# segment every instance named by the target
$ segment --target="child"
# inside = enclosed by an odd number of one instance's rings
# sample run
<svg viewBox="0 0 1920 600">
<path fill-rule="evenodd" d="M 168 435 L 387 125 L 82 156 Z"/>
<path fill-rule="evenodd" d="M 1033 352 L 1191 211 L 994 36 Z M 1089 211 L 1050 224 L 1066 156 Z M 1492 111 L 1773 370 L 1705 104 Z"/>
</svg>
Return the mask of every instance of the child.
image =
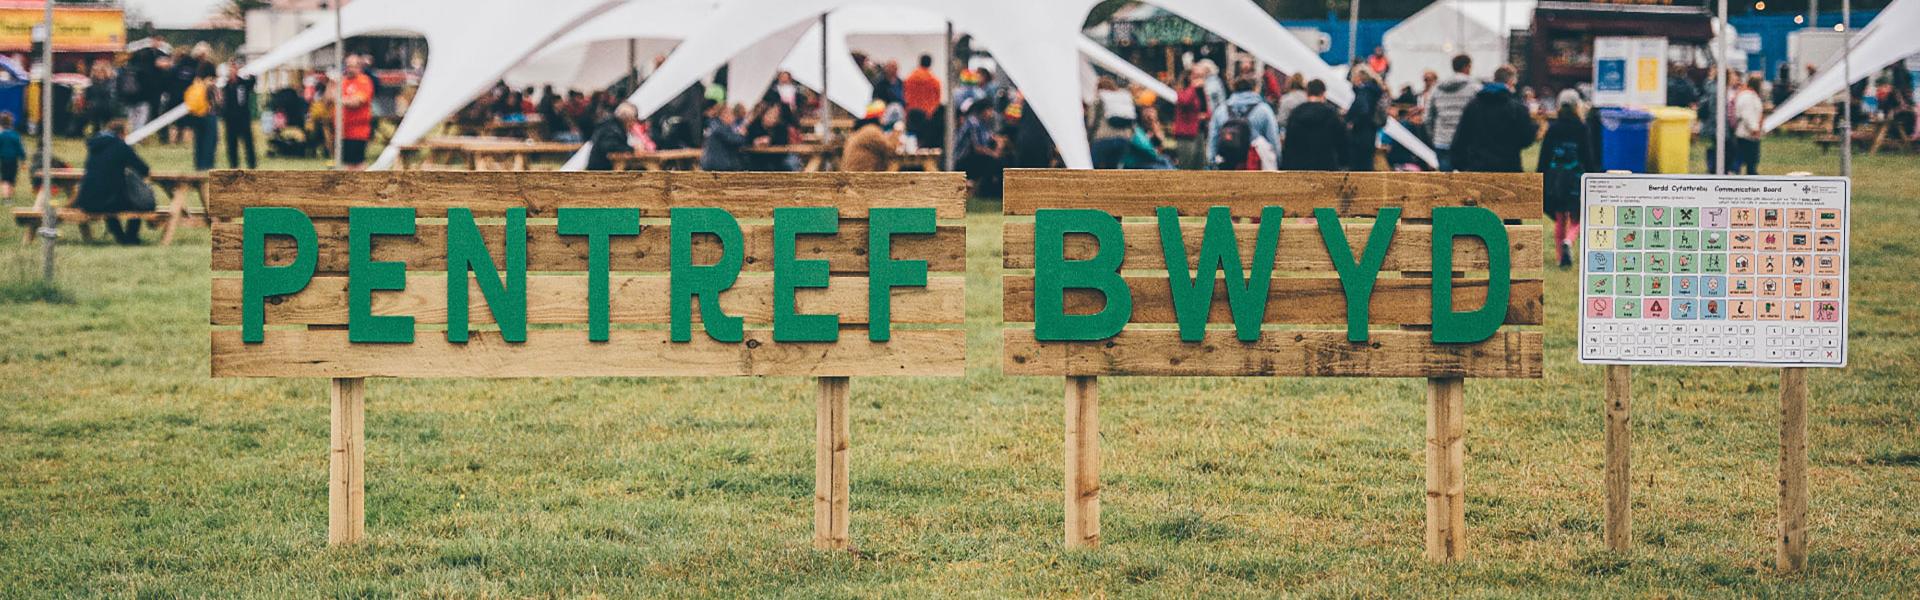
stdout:
<svg viewBox="0 0 1920 600">
<path fill-rule="evenodd" d="M 0 112 L 0 198 L 12 199 L 21 160 L 26 156 L 20 136 L 13 128 L 13 115 L 8 112 Z"/>
</svg>

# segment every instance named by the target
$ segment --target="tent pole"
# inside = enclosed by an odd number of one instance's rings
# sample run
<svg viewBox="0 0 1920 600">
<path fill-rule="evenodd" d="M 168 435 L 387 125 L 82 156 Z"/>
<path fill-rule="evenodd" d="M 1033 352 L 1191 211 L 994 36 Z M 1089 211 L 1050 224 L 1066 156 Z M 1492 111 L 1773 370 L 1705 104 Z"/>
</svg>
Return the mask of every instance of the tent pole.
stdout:
<svg viewBox="0 0 1920 600">
<path fill-rule="evenodd" d="M 832 104 L 828 92 L 830 79 L 829 72 L 829 46 L 828 13 L 822 13 L 819 18 L 819 25 L 821 33 L 820 45 L 821 49 L 820 53 L 821 75 L 818 98 L 820 106 L 820 112 L 816 126 L 816 130 L 823 146 L 829 144 L 831 133 L 831 118 Z"/>
<path fill-rule="evenodd" d="M 1348 47 L 1348 62 L 1349 68 L 1357 63 L 1358 37 L 1358 12 L 1361 0 L 1350 0 L 1350 7 L 1349 26 L 1348 30 L 1349 36 L 1347 41 Z"/>
<path fill-rule="evenodd" d="M 1511 63 L 1510 50 L 1509 46 L 1511 29 L 1506 22 L 1507 14 L 1507 0 L 1500 0 L 1497 25 L 1499 37 L 1499 62 L 1503 65 Z"/>
<path fill-rule="evenodd" d="M 333 0 L 335 18 L 335 56 L 338 75 L 333 84 L 333 115 L 334 119 L 333 142 L 333 163 L 336 170 L 347 168 L 343 162 L 344 142 L 344 98 L 343 89 L 346 78 L 343 26 L 341 17 L 344 0 Z"/>
<path fill-rule="evenodd" d="M 1853 110 L 1852 93 L 1854 81 L 1850 58 L 1853 47 L 1853 31 L 1851 27 L 1851 0 L 1842 0 L 1843 59 L 1842 63 L 1845 88 L 1845 98 L 1842 122 L 1841 149 L 1841 175 L 1851 177 L 1853 134 L 1852 128 Z"/>
<path fill-rule="evenodd" d="M 954 49 L 955 39 L 953 23 L 949 20 L 946 24 L 945 43 L 946 75 L 947 85 L 945 103 L 947 108 L 944 112 L 943 159 L 946 169 L 951 172 L 955 167 L 955 159 L 957 116 L 956 112 L 959 108 L 954 100 L 955 95 L 950 92 L 957 88 L 958 77 L 955 71 Z"/>
<path fill-rule="evenodd" d="M 1728 95 L 1728 71 L 1730 67 L 1728 60 L 1730 38 L 1727 34 L 1729 29 L 1727 0 L 1719 0 L 1718 4 L 1720 21 L 1716 33 L 1715 58 L 1716 105 L 1718 109 L 1711 114 L 1718 115 L 1715 126 L 1715 153 L 1714 174 L 1728 174 L 1726 166 L 1727 151 L 1726 147 L 1727 141 L 1726 123 L 1729 116 Z"/>
<path fill-rule="evenodd" d="M 628 45 L 629 80 L 631 87 L 626 91 L 630 94 L 639 87 L 640 79 L 640 71 L 637 44 L 637 39 L 630 38 Z"/>
<path fill-rule="evenodd" d="M 58 214 L 52 203 L 52 123 L 53 95 L 52 91 L 54 68 L 53 55 L 54 3 L 48 0 L 45 4 L 42 28 L 42 59 L 43 63 L 40 85 L 41 98 L 39 106 L 41 119 L 42 184 L 38 201 L 42 210 L 42 223 L 39 234 L 42 239 L 43 269 L 43 278 L 50 282 L 54 279 L 55 240 L 58 232 Z"/>
</svg>

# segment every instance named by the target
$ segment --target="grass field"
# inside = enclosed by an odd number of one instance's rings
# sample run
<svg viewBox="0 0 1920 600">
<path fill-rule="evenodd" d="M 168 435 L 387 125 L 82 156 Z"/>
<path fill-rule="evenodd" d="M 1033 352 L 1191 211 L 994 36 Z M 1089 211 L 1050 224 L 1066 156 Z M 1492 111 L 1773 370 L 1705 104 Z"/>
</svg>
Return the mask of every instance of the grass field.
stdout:
<svg viewBox="0 0 1920 600">
<path fill-rule="evenodd" d="M 175 247 L 60 244 L 60 299 L 36 300 L 37 249 L 17 249 L 18 229 L 0 224 L 0 585 L 0 597 L 775 596 L 1653 596 L 1911 596 L 1920 593 L 1920 237 L 1920 159 L 1860 157 L 1854 202 L 1852 367 L 1811 374 L 1811 564 L 1802 576 L 1772 571 L 1778 403 L 1775 370 L 1673 368 L 1635 370 L 1635 552 L 1618 556 L 1601 550 L 1602 459 L 1600 369 L 1574 363 L 1575 278 L 1550 268 L 1546 379 L 1473 382 L 1468 383 L 1468 561 L 1438 567 L 1422 560 L 1424 398 L 1419 380 L 1110 379 L 1104 387 L 1104 548 L 1074 553 L 1061 549 L 1061 381 L 998 374 L 999 215 L 984 203 L 970 215 L 970 377 L 853 382 L 853 531 L 857 553 L 811 551 L 813 388 L 803 379 L 378 380 L 368 385 L 367 544 L 341 549 L 325 547 L 328 404 L 323 380 L 209 380 L 207 233 L 188 229 Z M 1767 171 L 1834 173 L 1836 160 L 1799 141 L 1774 140 L 1767 146 Z M 162 169 L 185 165 L 183 147 L 142 150 Z"/>
</svg>

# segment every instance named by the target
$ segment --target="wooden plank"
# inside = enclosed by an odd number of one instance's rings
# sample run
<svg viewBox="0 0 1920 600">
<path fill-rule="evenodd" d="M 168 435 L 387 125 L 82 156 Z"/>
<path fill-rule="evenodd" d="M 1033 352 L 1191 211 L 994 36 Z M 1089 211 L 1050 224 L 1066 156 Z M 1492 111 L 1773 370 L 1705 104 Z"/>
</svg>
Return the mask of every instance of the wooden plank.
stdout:
<svg viewBox="0 0 1920 600">
<path fill-rule="evenodd" d="M 1337 278 L 1281 278 L 1273 281 L 1263 322 L 1273 324 L 1345 324 L 1347 308 L 1344 291 Z M 1369 305 L 1370 324 L 1431 324 L 1431 280 L 1422 278 L 1383 278 L 1376 281 Z M 1166 276 L 1126 276 L 1133 301 L 1132 323 L 1177 323 L 1169 284 Z M 1543 282 L 1536 279 L 1514 280 L 1509 297 L 1506 323 L 1532 325 L 1544 323 Z M 1034 279 L 1027 275 L 1006 275 L 1003 279 L 1003 319 L 1010 324 L 1033 321 Z M 1064 307 L 1069 314 L 1092 314 L 1104 306 L 1105 297 L 1095 290 L 1071 289 L 1064 294 Z M 1455 310 L 1470 310 L 1484 305 L 1487 280 L 1462 280 L 1455 283 Z M 1225 281 L 1216 280 L 1209 323 L 1232 323 Z"/>
<path fill-rule="evenodd" d="M 941 219 L 962 219 L 967 192 L 963 173 L 550 172 L 314 171 L 219 171 L 212 172 L 209 214 L 217 218 L 238 218 L 247 206 L 280 206 L 300 209 L 311 217 L 345 217 L 349 207 L 411 206 L 425 216 L 441 217 L 449 207 L 467 207 L 479 216 L 500 216 L 507 208 L 525 207 L 531 217 L 555 217 L 557 207 L 602 207 L 639 208 L 647 216 L 665 217 L 673 207 L 726 207 L 737 218 L 768 218 L 776 207 L 839 206 L 843 216 L 862 217 L 873 207 L 934 207 Z"/>
<path fill-rule="evenodd" d="M 1608 365 L 1605 372 L 1605 455 L 1604 484 L 1606 489 L 1604 538 L 1609 551 L 1624 552 L 1631 547 L 1631 437 L 1630 420 L 1631 394 L 1631 367 L 1624 365 Z"/>
<path fill-rule="evenodd" d="M 826 550 L 847 550 L 850 546 L 850 531 L 849 404 L 849 379 L 845 377 L 819 377 L 817 381 L 816 424 L 816 463 L 814 548 Z"/>
<path fill-rule="evenodd" d="M 1065 384 L 1065 546 L 1070 549 L 1097 547 L 1100 543 L 1100 453 L 1098 411 L 1098 380 L 1094 377 L 1067 377 Z"/>
<path fill-rule="evenodd" d="M 263 344 L 243 344 L 238 330 L 212 331 L 212 374 L 216 377 L 462 377 L 517 378 L 529 377 L 780 376 L 962 376 L 965 370 L 965 330 L 895 330 L 889 343 L 870 342 L 863 331 L 846 331 L 837 343 L 772 343 L 770 330 L 747 331 L 744 343 L 716 343 L 697 330 L 689 343 L 671 343 L 665 330 L 614 330 L 608 342 L 589 342 L 585 330 L 533 330 L 524 344 L 509 344 L 491 332 L 475 332 L 470 344 L 453 344 L 431 334 L 419 335 L 414 344 L 348 344 L 345 330 L 267 330 Z"/>
<path fill-rule="evenodd" d="M 1425 558 L 1437 562 L 1455 562 L 1464 558 L 1466 547 L 1464 517 L 1464 380 L 1458 377 L 1429 378 L 1427 388 L 1426 499 Z"/>
<path fill-rule="evenodd" d="M 864 220 L 845 220 L 838 236 L 804 235 L 796 237 L 795 255 L 804 259 L 828 259 L 834 273 L 866 272 L 868 227 Z M 374 260 L 406 262 L 412 271 L 433 271 L 446 269 L 445 226 L 420 223 L 414 236 L 375 236 L 373 243 Z M 529 271 L 585 271 L 588 258 L 588 240 L 583 236 L 560 236 L 554 223 L 530 223 L 527 227 Z M 966 270 L 965 226 L 947 224 L 931 235 L 901 235 L 894 238 L 893 257 L 926 260 L 930 271 L 955 272 Z M 611 237 L 609 247 L 612 271 L 667 271 L 669 266 L 670 227 L 662 225 L 643 226 L 639 235 Z M 348 264 L 348 232 L 345 220 L 329 219 L 314 222 L 320 253 L 315 270 L 322 273 L 344 273 Z M 211 236 L 213 271 L 241 271 L 243 224 L 235 222 L 214 223 Z M 745 245 L 744 271 L 771 271 L 773 257 L 771 224 L 742 224 Z M 482 224 L 477 226 L 496 264 L 503 262 L 505 225 Z M 286 264 L 293 259 L 294 245 L 288 238 L 269 236 L 266 255 L 269 264 Z M 718 259 L 722 248 L 712 236 L 694 236 L 694 262 L 708 265 Z"/>
<path fill-rule="evenodd" d="M 331 382 L 331 449 L 329 461 L 329 492 L 328 537 L 329 545 L 337 546 L 356 543 L 364 539 L 364 457 L 364 410 L 365 380 L 360 378 L 333 378 Z"/>
<path fill-rule="evenodd" d="M 1776 533 L 1776 569 L 1783 572 L 1797 572 L 1806 569 L 1808 527 L 1807 514 L 1809 498 L 1807 484 L 1808 452 L 1806 409 L 1808 391 L 1805 367 L 1788 367 L 1781 370 L 1780 394 L 1781 398 L 1781 419 L 1779 475 L 1779 502 Z"/>
<path fill-rule="evenodd" d="M 1334 266 L 1317 226 L 1303 223 L 1283 224 L 1276 248 L 1276 272 L 1333 272 Z M 1401 223 L 1381 267 L 1385 271 L 1431 271 L 1431 226 Z M 1122 265 L 1127 270 L 1165 270 L 1166 266 L 1157 223 L 1130 222 L 1121 224 L 1126 247 Z M 1537 271 L 1542 268 L 1543 234 L 1539 225 L 1507 226 L 1513 271 Z M 1030 269 L 1034 267 L 1034 239 L 1032 222 L 1009 222 L 1003 225 L 1004 267 L 1011 269 Z M 1484 270 L 1488 267 L 1485 246 L 1472 240 L 1463 240 L 1455 246 L 1453 267 L 1457 270 Z M 1084 260 L 1093 257 L 1099 248 L 1090 236 L 1070 235 L 1062 248 L 1067 259 Z M 1343 227 L 1356 256 L 1363 250 L 1372 228 L 1372 223 L 1346 223 Z M 1235 228 L 1236 238 L 1241 241 L 1243 262 L 1252 256 L 1251 245 L 1257 236 L 1258 224 L 1237 224 Z M 1201 236 L 1198 225 L 1189 225 L 1183 235 L 1189 262 L 1197 260 Z"/>
<path fill-rule="evenodd" d="M 1400 173 L 1211 171 L 1038 170 L 1010 169 L 1005 172 L 1004 212 L 1010 215 L 1029 215 L 1042 208 L 1092 208 L 1123 216 L 1151 216 L 1159 206 L 1180 206 L 1182 214 L 1201 215 L 1211 206 L 1228 206 L 1236 216 L 1255 217 L 1263 206 L 1282 206 L 1288 215 L 1308 216 L 1314 208 L 1336 208 L 1343 217 L 1375 215 L 1381 207 L 1401 207 L 1405 217 L 1426 217 L 1438 206 L 1481 206 L 1492 210 L 1504 219 L 1539 219 L 1542 176 L 1518 173 Z"/>
<path fill-rule="evenodd" d="M 327 276 L 316 277 L 301 293 L 270 298 L 265 306 L 267 324 L 344 324 L 348 322 L 347 277 Z M 965 313 L 965 276 L 931 276 L 925 288 L 895 288 L 892 297 L 892 322 L 962 324 Z M 529 324 L 584 324 L 587 320 L 587 278 L 583 275 L 529 275 L 526 294 Z M 614 275 L 609 278 L 609 322 L 614 323 L 667 323 L 670 317 L 670 279 L 664 275 Z M 404 291 L 381 291 L 371 295 L 374 315 L 412 315 L 418 324 L 442 324 L 446 322 L 446 278 L 441 275 L 412 275 Z M 868 323 L 868 280 L 863 277 L 835 277 L 825 289 L 801 289 L 796 294 L 797 311 L 808 314 L 838 313 L 843 324 Z M 744 276 L 720 298 L 727 315 L 744 318 L 750 324 L 772 323 L 773 287 L 770 276 Z M 211 324 L 236 325 L 241 324 L 242 280 L 236 276 L 213 278 Z M 469 318 L 472 323 L 493 323 L 493 316 L 475 280 L 469 284 Z M 694 318 L 700 320 L 697 303 Z"/>
<path fill-rule="evenodd" d="M 1189 376 L 1475 377 L 1538 378 L 1542 376 L 1542 333 L 1535 331 L 1505 331 L 1476 344 L 1434 344 L 1428 331 L 1373 331 L 1367 343 L 1346 342 L 1346 331 L 1267 331 L 1258 342 L 1241 343 L 1229 331 L 1212 331 L 1202 343 L 1182 343 L 1174 330 L 1127 330 L 1105 341 L 1036 343 L 1031 330 L 1009 329 L 1003 331 L 1003 369 L 1007 375 L 1091 376 L 1100 375 Z"/>
</svg>

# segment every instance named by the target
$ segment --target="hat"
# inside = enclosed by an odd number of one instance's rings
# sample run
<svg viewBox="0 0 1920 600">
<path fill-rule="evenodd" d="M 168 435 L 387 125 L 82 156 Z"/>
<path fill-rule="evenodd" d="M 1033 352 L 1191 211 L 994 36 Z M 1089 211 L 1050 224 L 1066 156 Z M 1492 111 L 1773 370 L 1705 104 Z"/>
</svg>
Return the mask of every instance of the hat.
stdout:
<svg viewBox="0 0 1920 600">
<path fill-rule="evenodd" d="M 884 115 L 887 107 L 885 102 L 878 100 L 874 100 L 866 108 L 864 114 L 864 118 L 871 119 L 878 119 Z"/>
</svg>

